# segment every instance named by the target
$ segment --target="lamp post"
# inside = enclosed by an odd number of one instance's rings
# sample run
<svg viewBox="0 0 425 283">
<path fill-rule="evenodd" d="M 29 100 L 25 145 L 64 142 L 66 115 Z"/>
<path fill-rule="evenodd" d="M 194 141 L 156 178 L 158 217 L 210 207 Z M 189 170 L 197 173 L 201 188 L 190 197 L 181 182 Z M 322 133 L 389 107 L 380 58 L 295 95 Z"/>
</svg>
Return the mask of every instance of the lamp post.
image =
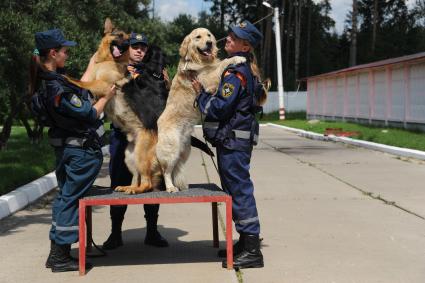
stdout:
<svg viewBox="0 0 425 283">
<path fill-rule="evenodd" d="M 275 35 L 276 53 L 277 57 L 278 85 L 279 108 L 279 119 L 284 121 L 285 117 L 284 97 L 283 78 L 282 63 L 281 46 L 280 31 L 279 12 L 279 8 L 277 7 L 272 7 L 267 1 L 263 1 L 262 4 L 267 7 L 274 10 Z"/>
</svg>

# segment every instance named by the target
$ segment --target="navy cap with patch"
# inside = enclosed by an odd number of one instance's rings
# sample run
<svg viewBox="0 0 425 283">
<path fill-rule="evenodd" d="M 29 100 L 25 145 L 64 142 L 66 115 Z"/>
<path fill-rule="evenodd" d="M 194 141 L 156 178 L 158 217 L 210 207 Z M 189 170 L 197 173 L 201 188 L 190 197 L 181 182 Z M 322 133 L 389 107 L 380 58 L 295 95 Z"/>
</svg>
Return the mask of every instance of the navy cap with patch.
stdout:
<svg viewBox="0 0 425 283">
<path fill-rule="evenodd" d="M 59 29 L 53 29 L 45 31 L 35 33 L 35 38 L 36 48 L 39 50 L 54 48 L 56 48 L 64 46 L 73 46 L 77 45 L 77 43 L 73 41 L 66 40 L 61 30 Z"/>
<path fill-rule="evenodd" d="M 147 37 L 143 34 L 142 33 L 138 33 L 132 32 L 129 39 L 130 45 L 139 44 L 141 44 L 148 45 L 148 41 Z"/>
<path fill-rule="evenodd" d="M 230 27 L 230 31 L 234 33 L 238 38 L 246 40 L 254 47 L 255 47 L 260 43 L 263 38 L 263 36 L 259 30 L 250 22 L 246 20 L 237 25 L 232 26 Z"/>
</svg>

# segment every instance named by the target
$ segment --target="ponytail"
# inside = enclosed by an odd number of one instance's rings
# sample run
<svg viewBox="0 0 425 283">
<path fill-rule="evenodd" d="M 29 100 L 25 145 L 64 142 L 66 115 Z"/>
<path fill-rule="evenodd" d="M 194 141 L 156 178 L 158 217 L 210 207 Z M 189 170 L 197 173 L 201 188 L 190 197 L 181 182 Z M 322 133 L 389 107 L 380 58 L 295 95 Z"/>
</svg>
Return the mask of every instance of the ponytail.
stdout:
<svg viewBox="0 0 425 283">
<path fill-rule="evenodd" d="M 59 52 L 60 48 L 59 46 L 58 48 L 42 49 L 34 49 L 32 56 L 31 56 L 29 72 L 29 85 L 28 90 L 29 96 L 32 96 L 37 89 L 38 84 L 39 80 L 38 78 L 38 74 L 40 70 L 44 70 L 46 68 L 42 65 L 47 59 L 50 50 L 53 49 Z"/>
<path fill-rule="evenodd" d="M 270 89 L 271 84 L 271 80 L 268 78 L 263 81 L 262 81 L 261 77 L 261 73 L 260 69 L 257 64 L 257 60 L 252 48 L 251 47 L 250 56 L 250 67 L 253 74 L 255 76 L 262 86 L 263 92 L 262 90 L 261 94 L 258 99 L 258 104 L 260 105 L 264 105 L 267 99 L 269 89 Z"/>
<path fill-rule="evenodd" d="M 28 92 L 29 96 L 32 96 L 36 90 L 38 79 L 38 73 L 40 66 L 40 57 L 39 53 L 37 49 L 35 49 L 31 57 L 30 63 L 29 74 L 29 83 Z"/>
</svg>

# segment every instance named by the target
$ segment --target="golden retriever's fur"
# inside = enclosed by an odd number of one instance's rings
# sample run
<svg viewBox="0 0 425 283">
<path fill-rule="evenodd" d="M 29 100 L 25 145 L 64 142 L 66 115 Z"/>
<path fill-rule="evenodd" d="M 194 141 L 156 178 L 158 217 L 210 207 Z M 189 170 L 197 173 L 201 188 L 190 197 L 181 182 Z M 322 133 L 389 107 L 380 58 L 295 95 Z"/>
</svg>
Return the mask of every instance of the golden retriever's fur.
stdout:
<svg viewBox="0 0 425 283">
<path fill-rule="evenodd" d="M 200 113 L 198 109 L 193 106 L 197 95 L 191 84 L 191 80 L 195 74 L 199 81 L 208 92 L 214 93 L 218 86 L 221 75 L 228 65 L 246 62 L 246 58 L 237 56 L 220 61 L 217 57 L 217 53 L 216 40 L 210 31 L 204 28 L 197 28 L 187 35 L 182 43 L 179 51 L 180 59 L 176 76 L 173 79 L 166 107 L 158 121 L 158 141 L 156 149 L 156 154 L 161 166 L 167 191 L 170 192 L 187 189 L 187 185 L 182 174 L 183 167 L 189 156 L 191 147 L 191 136 L 194 126 L 200 119 Z"/>
</svg>

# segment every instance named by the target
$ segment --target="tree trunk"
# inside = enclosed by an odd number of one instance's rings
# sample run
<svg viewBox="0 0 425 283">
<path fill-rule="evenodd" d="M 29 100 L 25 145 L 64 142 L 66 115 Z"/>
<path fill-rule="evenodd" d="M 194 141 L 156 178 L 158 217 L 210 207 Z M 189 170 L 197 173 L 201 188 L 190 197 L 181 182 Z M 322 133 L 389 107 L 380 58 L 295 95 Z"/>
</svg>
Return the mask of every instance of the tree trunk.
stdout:
<svg viewBox="0 0 425 283">
<path fill-rule="evenodd" d="M 306 47 L 307 51 L 306 58 L 306 77 L 310 76 L 310 57 L 311 53 L 310 51 L 311 45 L 310 47 L 311 41 L 311 28 L 312 6 L 311 8 L 312 4 L 309 0 L 308 3 L 308 15 L 307 34 L 307 38 Z"/>
<path fill-rule="evenodd" d="M 220 3 L 220 30 L 224 31 L 224 21 L 225 11 L 225 7 L 227 3 L 226 2 L 228 1 L 222 0 Z"/>
<path fill-rule="evenodd" d="M 373 22 L 372 39 L 372 44 L 371 49 L 372 57 L 375 53 L 376 41 L 377 30 L 378 16 L 379 15 L 378 10 L 378 0 L 374 0 L 373 17 Z"/>
<path fill-rule="evenodd" d="M 11 110 L 9 114 L 6 118 L 4 122 L 2 130 L 0 134 L 0 151 L 5 149 L 7 145 L 7 142 L 10 137 L 14 119 L 22 109 L 22 108 L 24 104 L 24 99 L 21 99 L 18 103 L 16 95 L 10 95 L 10 102 Z"/>
<path fill-rule="evenodd" d="M 272 32 L 270 25 L 270 19 L 266 19 L 265 24 L 264 41 L 263 48 L 261 53 L 262 55 L 261 66 L 261 70 L 263 71 L 265 76 L 268 76 L 269 74 L 270 58 L 273 51 L 273 45 L 271 44 Z"/>
<path fill-rule="evenodd" d="M 290 46 L 292 34 L 292 18 L 293 6 L 292 1 L 288 1 L 288 11 L 287 30 L 285 52 L 285 71 L 288 75 L 289 71 L 289 59 L 291 46 Z"/>
<path fill-rule="evenodd" d="M 34 127 L 32 128 L 28 121 L 29 120 L 25 117 L 20 118 L 20 119 L 26 130 L 28 138 L 29 138 L 31 143 L 34 144 L 39 144 L 43 137 L 43 129 L 44 127 L 40 125 L 39 124 L 36 120 L 34 123 Z"/>
<path fill-rule="evenodd" d="M 357 27 L 358 9 L 357 0 L 353 0 L 352 22 L 351 38 L 350 55 L 349 65 L 354 67 L 357 63 L 357 34 L 358 32 Z"/>
<path fill-rule="evenodd" d="M 303 3 L 302 0 L 298 0 L 294 2 L 295 8 L 295 63 L 294 70 L 295 86 L 296 84 L 296 80 L 300 79 L 299 78 L 299 62 L 300 48 L 301 28 L 302 8 Z"/>
<path fill-rule="evenodd" d="M 12 112 L 4 121 L 2 130 L 0 134 L 0 151 L 6 149 L 7 145 L 7 142 L 10 137 L 11 131 L 12 126 L 14 117 L 13 118 Z"/>
</svg>

